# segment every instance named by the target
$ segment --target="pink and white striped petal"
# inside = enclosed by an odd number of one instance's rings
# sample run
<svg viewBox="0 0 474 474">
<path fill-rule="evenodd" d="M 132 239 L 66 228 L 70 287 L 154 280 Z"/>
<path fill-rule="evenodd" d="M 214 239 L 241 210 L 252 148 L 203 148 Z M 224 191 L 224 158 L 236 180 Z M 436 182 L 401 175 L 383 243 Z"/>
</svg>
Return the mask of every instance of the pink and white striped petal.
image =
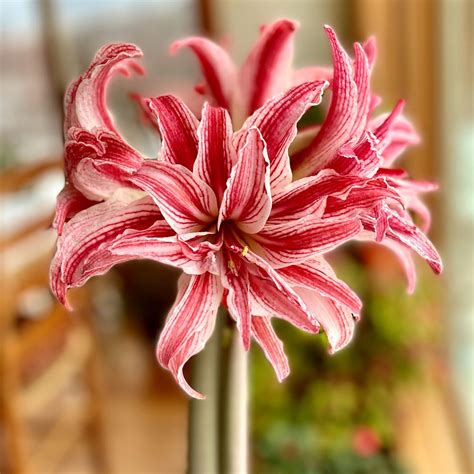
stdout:
<svg viewBox="0 0 474 474">
<path fill-rule="evenodd" d="M 237 327 L 241 335 L 244 349 L 248 351 L 250 347 L 251 325 L 251 308 L 249 298 L 249 276 L 247 266 L 240 256 L 226 250 L 224 256 L 222 263 L 221 276 L 221 282 L 226 291 L 226 304 L 230 314 L 237 324 Z"/>
<path fill-rule="evenodd" d="M 425 259 L 434 272 L 437 274 L 441 273 L 442 269 L 442 264 L 441 257 L 432 243 L 416 226 L 409 221 L 409 217 L 403 219 L 394 213 L 388 216 L 389 222 L 389 229 L 387 232 L 387 236 L 403 243 L 418 253 L 421 257 Z"/>
<path fill-rule="evenodd" d="M 127 76 L 133 71 L 142 74 L 143 70 L 141 66 L 131 58 L 141 57 L 143 53 L 136 45 L 124 43 L 114 43 L 102 47 L 96 54 L 88 70 L 69 86 L 65 95 L 65 115 L 64 130 L 65 136 L 70 127 L 80 127 L 91 132 L 96 127 L 105 129 L 115 133 L 116 131 L 106 103 L 106 89 L 111 78 L 119 72 Z"/>
<path fill-rule="evenodd" d="M 341 197 L 329 197 L 326 202 L 326 207 L 323 217 L 331 219 L 341 219 L 359 215 L 374 209 L 380 204 L 385 202 L 389 202 L 396 206 L 402 206 L 403 204 L 400 194 L 386 183 L 384 179 L 372 179 L 367 181 L 361 186 L 354 186 L 346 196 Z"/>
<path fill-rule="evenodd" d="M 324 297 L 317 292 L 306 288 L 301 288 L 295 287 L 295 290 L 301 297 L 323 328 L 327 336 L 329 344 L 329 352 L 333 353 L 345 347 L 351 340 L 354 334 L 355 326 L 357 319 L 347 307 L 341 305 L 329 298 Z"/>
<path fill-rule="evenodd" d="M 181 250 L 184 256 L 189 259 L 190 268 L 193 266 L 199 270 L 190 271 L 187 267 L 181 267 L 188 273 L 202 273 L 204 270 L 214 274 L 219 274 L 219 263 L 220 251 L 223 245 L 223 234 L 216 234 L 214 230 L 177 235 L 177 240 L 181 246 Z"/>
<path fill-rule="evenodd" d="M 281 382 L 289 375 L 290 371 L 288 360 L 284 352 L 283 344 L 276 334 L 271 324 L 271 318 L 259 316 L 254 316 L 252 319 L 252 335 L 263 350 L 266 357 L 273 367 L 279 381 Z"/>
<path fill-rule="evenodd" d="M 321 81 L 302 84 L 291 89 L 285 93 L 275 97 L 267 102 L 250 117 L 245 122 L 241 130 L 237 133 L 235 138 L 236 148 L 239 149 L 243 147 L 247 139 L 248 130 L 254 127 L 258 128 L 267 146 L 267 151 L 270 162 L 270 180 L 272 192 L 285 187 L 292 182 L 292 173 L 289 160 L 288 151 L 289 146 L 295 137 L 297 132 L 296 124 L 309 107 L 320 104 L 324 91 L 329 83 Z"/>
<path fill-rule="evenodd" d="M 342 176 L 331 170 L 325 170 L 312 177 L 305 178 L 295 181 L 283 191 L 274 197 L 270 219 L 270 223 L 274 223 L 276 220 L 287 219 L 289 215 L 294 219 L 300 218 L 314 213 L 322 204 L 325 208 L 326 198 L 330 197 L 334 198 L 339 197 L 343 198 L 355 187 L 363 187 L 367 185 L 367 180 L 357 176 Z"/>
<path fill-rule="evenodd" d="M 62 234 L 64 223 L 70 218 L 79 212 L 93 205 L 94 203 L 86 198 L 69 184 L 66 184 L 57 197 L 55 217 L 54 216 L 53 227 L 56 229 L 59 236 Z"/>
<path fill-rule="evenodd" d="M 232 220 L 244 232 L 250 234 L 258 233 L 264 226 L 271 211 L 270 164 L 267 154 L 265 143 L 258 129 L 252 126 L 247 135 L 247 141 L 239 151 L 239 159 L 232 171 L 220 210 L 219 225 L 226 220 Z"/>
<path fill-rule="evenodd" d="M 250 284 L 249 288 L 252 314 L 262 316 L 272 317 L 276 315 L 302 329 L 306 331 L 314 333 L 318 332 L 318 325 L 310 312 L 309 312 L 301 299 L 295 292 L 290 285 L 266 260 L 247 248 L 241 249 L 237 245 L 233 245 L 230 250 L 236 254 L 240 254 L 249 266 L 249 280 Z"/>
<path fill-rule="evenodd" d="M 258 235 L 254 236 L 255 241 L 260 245 L 267 261 L 275 268 L 280 268 L 298 263 L 333 249 L 346 242 L 357 235 L 362 228 L 359 218 L 341 219 L 321 219 L 310 217 L 279 224 L 268 224 Z"/>
<path fill-rule="evenodd" d="M 92 132 L 72 127 L 68 132 L 68 138 L 65 144 L 65 153 L 66 175 L 69 182 L 88 199 L 98 201 L 109 198 L 117 189 L 132 186 L 128 180 L 129 176 L 138 170 L 143 163 L 143 159 L 139 154 L 116 135 L 106 130 L 96 129 Z"/>
<path fill-rule="evenodd" d="M 433 182 L 412 180 L 389 176 L 387 179 L 388 184 L 399 192 L 407 209 L 414 212 L 421 220 L 421 229 L 424 233 L 428 232 L 431 226 L 431 214 L 428 207 L 417 194 L 436 191 L 438 188 L 438 184 Z M 382 177 L 385 173 L 385 169 L 379 173 Z"/>
<path fill-rule="evenodd" d="M 399 100 L 390 114 L 383 115 L 371 121 L 369 125 L 375 135 L 380 142 L 379 148 L 383 157 L 383 166 L 390 167 L 399 155 L 404 152 L 407 147 L 413 145 L 420 143 L 420 138 L 413 126 L 402 114 L 405 103 L 405 100 Z"/>
<path fill-rule="evenodd" d="M 304 287 L 318 292 L 323 296 L 331 298 L 336 302 L 347 307 L 356 315 L 360 314 L 362 303 L 358 296 L 341 280 L 337 279 L 333 273 L 332 269 L 328 269 L 329 265 L 325 262 L 320 259 L 315 259 L 303 262 L 298 265 L 289 266 L 278 270 L 292 285 Z"/>
<path fill-rule="evenodd" d="M 173 229 L 179 234 L 202 231 L 216 219 L 218 211 L 216 198 L 212 189 L 204 182 L 182 165 L 153 161 L 148 161 L 142 167 L 130 180 L 134 184 L 145 191 L 155 200 L 163 215 Z"/>
<path fill-rule="evenodd" d="M 208 242 L 193 245 L 193 251 L 189 250 L 190 245 L 187 241 L 185 245 L 180 237 L 174 234 L 166 221 L 158 221 L 149 228 L 141 231 L 127 231 L 118 239 L 110 245 L 108 249 L 110 254 L 122 257 L 129 260 L 134 259 L 148 259 L 179 268 L 188 274 L 202 274 L 208 271 L 216 273 L 215 254 L 219 248 L 214 247 Z"/>
<path fill-rule="evenodd" d="M 211 187 L 215 192 L 218 202 L 221 202 L 232 167 L 237 160 L 237 155 L 232 143 L 233 133 L 232 125 L 230 117 L 228 113 L 225 109 L 211 106 L 206 103 L 203 108 L 201 121 L 198 130 L 199 142 L 197 158 L 194 165 L 193 173 L 197 176 Z"/>
<path fill-rule="evenodd" d="M 210 273 L 199 275 L 189 276 L 185 274 L 180 277 L 178 288 L 178 296 L 168 315 L 157 345 L 157 358 L 160 364 L 171 372 L 180 386 L 189 396 L 200 399 L 206 398 L 190 386 L 185 379 L 183 372 L 183 367 L 190 358 L 201 351 L 209 339 L 214 329 L 217 312 L 222 296 L 223 291 L 218 278 Z"/>
<path fill-rule="evenodd" d="M 50 281 L 52 290 L 59 301 L 67 306 L 66 293 L 69 288 L 82 286 L 90 277 L 105 273 L 113 264 L 121 262 L 124 258 L 112 258 L 106 261 L 98 257 L 108 257 L 107 248 L 127 230 L 141 230 L 152 226 L 157 220 L 161 219 L 161 215 L 157 207 L 149 197 L 130 202 L 130 197 L 126 193 L 118 192 L 110 200 L 95 205 L 78 213 L 64 226 L 63 233 L 58 240 L 56 253 L 53 259 L 50 271 Z M 168 228 L 168 236 L 173 232 Z"/>
<path fill-rule="evenodd" d="M 215 43 L 207 39 L 199 37 L 191 37 L 174 42 L 170 47 L 171 54 L 175 54 L 182 48 L 190 48 L 196 56 L 200 64 L 203 75 L 206 83 L 205 92 L 212 104 L 229 110 L 231 106 L 233 94 L 236 87 L 237 75 L 235 66 L 232 60 L 224 49 Z"/>
<path fill-rule="evenodd" d="M 357 89 L 357 114 L 350 134 L 352 138 L 352 143 L 357 143 L 361 136 L 367 125 L 371 101 L 370 84 L 370 70 L 368 58 L 363 47 L 358 43 L 354 43 L 354 52 L 355 56 L 354 61 L 354 79 Z"/>
<path fill-rule="evenodd" d="M 198 139 L 197 135 L 198 121 L 194 115 L 186 105 L 179 99 L 171 95 L 166 95 L 158 97 L 144 100 L 149 110 L 150 115 L 154 117 L 160 131 L 162 139 L 161 155 L 164 161 L 173 164 L 181 164 L 192 171 L 198 152 Z"/>
<path fill-rule="evenodd" d="M 290 85 L 291 65 L 293 58 L 293 35 L 298 26 L 297 22 L 285 19 L 280 19 L 263 28 L 260 37 L 251 50 L 244 62 L 239 72 L 240 98 L 242 102 L 241 106 L 246 116 L 251 114 L 273 96 L 284 91 Z"/>
<path fill-rule="evenodd" d="M 352 138 L 352 133 L 358 114 L 358 94 L 357 85 L 353 78 L 353 72 L 350 58 L 339 43 L 333 30 L 328 26 L 324 27 L 331 44 L 334 68 L 334 74 L 332 84 L 332 96 L 328 114 L 319 133 L 309 147 L 296 154 L 292 159 L 294 166 L 294 177 L 299 178 L 311 175 L 324 168 L 334 157 L 338 149 Z"/>
<path fill-rule="evenodd" d="M 285 280 L 284 276 L 275 272 L 269 275 L 264 270 L 255 274 L 251 273 L 249 276 L 250 286 L 249 290 L 250 296 L 252 314 L 256 316 L 277 317 L 286 321 L 298 328 L 311 333 L 318 333 L 319 327 L 314 318 L 298 296 L 291 287 L 290 282 Z"/>
<path fill-rule="evenodd" d="M 373 133 L 368 130 L 366 130 L 362 139 L 353 149 L 351 146 L 345 146 L 340 149 L 337 155 L 328 166 L 336 171 L 340 174 L 346 175 L 350 174 L 370 178 L 376 174 L 383 162 L 383 158 L 381 152 L 381 143 Z"/>
</svg>

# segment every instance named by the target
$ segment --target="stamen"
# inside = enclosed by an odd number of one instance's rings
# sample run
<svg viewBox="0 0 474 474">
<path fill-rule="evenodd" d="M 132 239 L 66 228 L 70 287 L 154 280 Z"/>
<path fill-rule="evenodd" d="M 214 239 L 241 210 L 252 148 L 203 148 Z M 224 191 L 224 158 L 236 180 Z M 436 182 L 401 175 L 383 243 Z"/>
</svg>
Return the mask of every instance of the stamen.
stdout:
<svg viewBox="0 0 474 474">
<path fill-rule="evenodd" d="M 230 271 L 236 276 L 238 275 L 235 264 L 233 261 L 234 260 L 228 260 L 227 264 Z"/>
</svg>

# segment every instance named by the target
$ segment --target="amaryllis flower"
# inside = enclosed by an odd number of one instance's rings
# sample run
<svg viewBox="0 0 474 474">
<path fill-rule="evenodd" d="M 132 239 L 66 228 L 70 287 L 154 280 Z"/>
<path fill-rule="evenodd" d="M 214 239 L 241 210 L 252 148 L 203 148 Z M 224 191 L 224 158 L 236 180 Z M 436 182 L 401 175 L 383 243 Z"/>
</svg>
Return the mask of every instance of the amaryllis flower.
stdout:
<svg viewBox="0 0 474 474">
<path fill-rule="evenodd" d="M 288 362 L 270 321 L 273 316 L 281 318 L 306 331 L 317 332 L 321 326 L 327 335 L 331 352 L 340 349 L 350 341 L 362 306 L 360 300 L 334 273 L 324 258 L 326 253 L 351 239 L 372 239 L 390 246 L 401 257 L 413 281 L 411 248 L 422 254 L 437 271 L 441 268 L 438 255 L 426 237 L 412 222 L 408 209 L 427 215 L 416 194 L 429 185 L 406 181 L 404 173 L 389 166 L 394 158 L 415 135 L 407 121 L 400 116 L 401 103 L 389 116 L 371 120 L 370 113 L 374 102 L 368 84 L 374 44 L 356 45 L 354 62 L 339 45 L 332 29 L 326 28 L 333 52 L 334 70 L 315 68 L 297 72 L 293 87 L 285 72 L 291 63 L 291 38 L 296 24 L 284 19 L 263 29 L 261 39 L 237 74 L 211 42 L 191 39 L 174 46 L 193 46 L 206 70 L 205 93 L 212 103 L 205 103 L 198 119 L 182 101 L 171 95 L 139 100 L 160 134 L 163 143 L 156 159 L 147 159 L 127 144 L 115 127 L 105 101 L 106 85 L 115 72 L 142 71 L 132 58 L 141 54 L 136 46 L 124 44 L 109 45 L 100 50 L 87 72 L 71 85 L 66 96 L 65 145 L 66 184 L 58 200 L 55 224 L 60 235 L 51 268 L 51 288 L 59 300 L 67 306 L 67 289 L 83 285 L 92 276 L 103 274 L 116 264 L 133 259 L 150 259 L 182 269 L 176 301 L 168 316 L 157 346 L 157 358 L 190 396 L 201 397 L 184 379 L 183 367 L 190 358 L 203 348 L 213 331 L 219 305 L 225 304 L 241 335 L 243 346 L 248 350 L 252 338 L 261 346 L 281 381 L 289 374 Z M 322 125 L 298 133 L 297 123 L 309 108 L 319 104 L 327 87 L 332 91 L 327 116 Z M 312 75 L 331 80 L 302 80 Z"/>
<path fill-rule="evenodd" d="M 421 255 L 438 274 L 441 270 L 441 260 L 434 247 L 424 234 L 430 227 L 430 212 L 418 195 L 437 189 L 433 183 L 407 179 L 407 173 L 402 169 L 393 168 L 394 161 L 410 145 L 418 143 L 419 139 L 411 123 L 401 114 L 404 102 L 400 100 L 391 114 L 372 118 L 373 110 L 381 101 L 370 89 L 370 76 L 376 53 L 375 41 L 372 37 L 364 44 L 354 43 L 354 59 L 350 58 L 339 43 L 333 30 L 326 25 L 325 29 L 332 49 L 333 68 L 312 66 L 296 70 L 292 68 L 294 33 L 298 26 L 298 22 L 282 19 L 262 28 L 260 36 L 240 68 L 236 68 L 225 49 L 204 38 L 192 37 L 177 41 L 170 46 L 172 52 L 188 46 L 195 53 L 200 63 L 205 82 L 197 88 L 207 99 L 229 110 L 235 122 L 239 123 L 241 116 L 252 112 L 271 96 L 303 81 L 321 79 L 330 81 L 331 100 L 324 121 L 320 124 L 300 128 L 290 149 L 291 165 L 294 180 L 315 175 L 330 169 L 342 175 L 352 175 L 369 178 L 380 177 L 400 196 L 399 203 L 378 201 L 372 207 L 364 206 L 364 231 L 358 239 L 376 241 L 391 248 L 400 258 L 408 277 L 410 293 L 414 290 L 416 278 L 412 256 L 412 250 Z M 422 231 L 414 224 L 410 212 L 418 214 L 422 221 Z"/>
<path fill-rule="evenodd" d="M 148 113 L 155 118 L 162 137 L 162 148 L 157 160 L 145 160 L 121 139 L 104 107 L 104 81 L 91 82 L 93 101 L 75 101 L 73 107 L 66 107 L 67 136 L 73 137 L 66 156 L 66 169 L 70 170 L 68 184 L 89 200 L 86 208 L 74 214 L 64 226 L 51 269 L 51 286 L 58 299 L 67 305 L 66 289 L 83 285 L 92 276 L 102 274 L 115 264 L 132 259 L 145 258 L 176 266 L 185 271 L 179 282 L 178 295 L 159 339 L 157 354 L 159 362 L 171 371 L 183 388 L 192 396 L 201 396 L 184 381 L 183 367 L 189 358 L 203 348 L 214 327 L 218 306 L 225 303 L 241 334 L 244 347 L 248 349 L 252 337 L 259 343 L 282 380 L 290 370 L 280 342 L 271 326 L 271 317 L 280 317 L 306 331 L 317 332 L 321 324 L 327 334 L 332 351 L 349 343 L 361 306 L 360 299 L 334 274 L 322 255 L 359 234 L 363 226 L 351 203 L 351 195 L 363 191 L 369 200 L 398 199 L 383 180 L 340 175 L 331 171 L 293 183 L 288 148 L 296 133 L 296 123 L 309 107 L 320 103 L 327 81 L 307 82 L 271 99 L 248 118 L 241 129 L 234 132 L 229 114 L 225 109 L 205 104 L 200 123 L 180 100 L 170 95 L 147 100 Z M 329 199 L 348 203 L 348 208 L 329 217 L 323 215 Z M 95 61 L 88 74 L 95 78 L 104 69 L 101 62 Z M 89 182 L 82 182 L 79 168 L 91 172 Z M 77 116 L 89 118 L 79 123 Z"/>
</svg>

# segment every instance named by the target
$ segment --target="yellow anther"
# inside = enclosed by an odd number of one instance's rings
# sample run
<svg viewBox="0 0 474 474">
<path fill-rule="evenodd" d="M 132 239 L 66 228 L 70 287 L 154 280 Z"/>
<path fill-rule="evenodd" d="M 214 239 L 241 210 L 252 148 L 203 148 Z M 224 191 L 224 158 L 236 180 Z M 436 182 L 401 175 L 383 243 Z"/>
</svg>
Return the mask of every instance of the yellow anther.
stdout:
<svg viewBox="0 0 474 474">
<path fill-rule="evenodd" d="M 241 252 L 242 256 L 245 257 L 246 257 L 247 253 L 248 255 L 249 250 L 248 246 L 244 246 L 244 247 Z"/>
<path fill-rule="evenodd" d="M 232 273 L 234 276 L 238 276 L 238 273 L 235 264 L 232 260 L 229 260 L 227 264 L 229 269 Z"/>
</svg>

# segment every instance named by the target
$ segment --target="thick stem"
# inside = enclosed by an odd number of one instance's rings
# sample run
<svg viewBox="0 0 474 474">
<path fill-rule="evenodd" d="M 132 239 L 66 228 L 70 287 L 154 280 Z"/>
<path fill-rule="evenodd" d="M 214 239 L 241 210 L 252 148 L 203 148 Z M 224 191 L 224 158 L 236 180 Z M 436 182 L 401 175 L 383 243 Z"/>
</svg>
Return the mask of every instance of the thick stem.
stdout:
<svg viewBox="0 0 474 474">
<path fill-rule="evenodd" d="M 188 426 L 188 474 L 219 474 L 219 428 L 220 364 L 222 349 L 222 332 L 226 315 L 219 311 L 216 322 L 214 333 L 203 351 L 193 359 L 192 364 L 191 385 L 206 396 L 205 400 L 192 399 L 189 403 Z"/>
<path fill-rule="evenodd" d="M 247 377 L 248 355 L 243 346 L 240 335 L 237 331 L 234 331 L 230 348 L 228 354 L 226 370 L 222 371 L 225 378 L 225 385 L 222 391 L 223 397 L 221 409 L 222 422 L 222 438 L 221 461 L 222 471 L 226 474 L 247 474 L 248 470 L 248 382 Z"/>
</svg>

